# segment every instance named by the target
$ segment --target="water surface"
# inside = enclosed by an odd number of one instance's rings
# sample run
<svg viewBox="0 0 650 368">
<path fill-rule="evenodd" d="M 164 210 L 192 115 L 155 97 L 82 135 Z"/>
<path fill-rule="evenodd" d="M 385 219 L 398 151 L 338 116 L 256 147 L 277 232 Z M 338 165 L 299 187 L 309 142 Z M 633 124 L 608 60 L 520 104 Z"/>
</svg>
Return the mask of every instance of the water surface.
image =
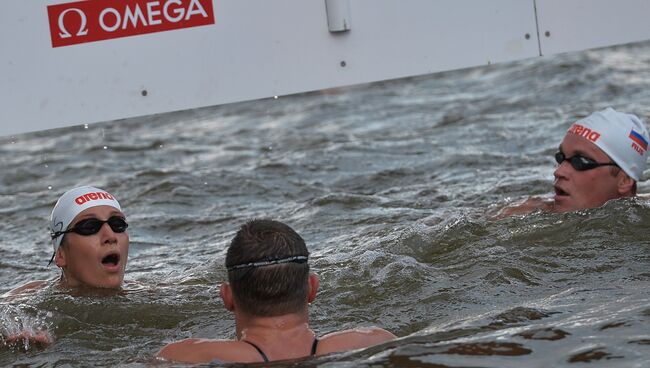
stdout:
<svg viewBox="0 0 650 368">
<path fill-rule="evenodd" d="M 404 338 L 366 350 L 323 357 L 302 364 L 326 367 L 543 367 L 548 366 L 643 367 L 650 358 L 650 271 L 650 203 L 632 199 L 610 202 L 602 208 L 567 214 L 535 214 L 496 221 L 490 218 L 501 206 L 533 196 L 550 195 L 554 168 L 553 154 L 572 121 L 608 105 L 650 119 L 650 44 L 644 43 L 285 97 L 0 138 L 0 293 L 32 280 L 56 277 L 58 270 L 46 266 L 51 254 L 47 230 L 49 214 L 59 194 L 74 186 L 88 183 L 114 192 L 128 215 L 131 248 L 124 293 L 75 297 L 50 287 L 31 297 L 0 304 L 2 328 L 47 328 L 57 341 L 47 349 L 0 350 L 1 366 L 145 366 L 163 344 L 187 337 L 234 338 L 234 322 L 218 298 L 218 285 L 227 278 L 223 265 L 227 244 L 240 224 L 253 217 L 273 218 L 288 223 L 304 237 L 312 254 L 311 267 L 321 276 L 321 291 L 311 309 L 311 325 L 320 334 L 354 326 L 381 325 Z M 640 183 L 640 192 L 650 192 L 648 183 Z"/>
</svg>

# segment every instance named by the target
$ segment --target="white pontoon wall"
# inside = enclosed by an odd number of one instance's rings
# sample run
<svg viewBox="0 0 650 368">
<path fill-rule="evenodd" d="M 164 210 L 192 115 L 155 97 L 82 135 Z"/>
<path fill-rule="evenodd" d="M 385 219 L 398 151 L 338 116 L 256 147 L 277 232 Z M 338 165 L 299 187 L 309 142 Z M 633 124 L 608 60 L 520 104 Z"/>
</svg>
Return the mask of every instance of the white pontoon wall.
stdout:
<svg viewBox="0 0 650 368">
<path fill-rule="evenodd" d="M 650 39 L 650 0 L 332 0 L 212 0 L 214 24 L 53 48 L 47 7 L 66 1 L 20 0 L 3 0 L 0 11 L 0 135 L 6 135 L 233 102 L 402 77 Z M 169 1 L 187 6 L 191 0 L 150 0 L 155 10 Z M 108 6 L 124 0 L 101 0 Z"/>
</svg>

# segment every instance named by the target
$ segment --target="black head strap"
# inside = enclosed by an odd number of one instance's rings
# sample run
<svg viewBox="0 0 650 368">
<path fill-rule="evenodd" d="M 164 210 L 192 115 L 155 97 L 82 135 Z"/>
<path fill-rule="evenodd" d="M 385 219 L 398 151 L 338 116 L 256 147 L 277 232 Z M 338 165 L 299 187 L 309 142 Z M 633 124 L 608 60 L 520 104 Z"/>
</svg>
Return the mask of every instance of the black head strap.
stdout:
<svg viewBox="0 0 650 368">
<path fill-rule="evenodd" d="M 240 269 L 249 268 L 255 268 L 273 265 L 291 263 L 307 263 L 308 259 L 308 256 L 292 256 L 290 257 L 282 258 L 268 259 L 240 264 L 234 265 L 226 268 L 229 272 Z"/>
</svg>

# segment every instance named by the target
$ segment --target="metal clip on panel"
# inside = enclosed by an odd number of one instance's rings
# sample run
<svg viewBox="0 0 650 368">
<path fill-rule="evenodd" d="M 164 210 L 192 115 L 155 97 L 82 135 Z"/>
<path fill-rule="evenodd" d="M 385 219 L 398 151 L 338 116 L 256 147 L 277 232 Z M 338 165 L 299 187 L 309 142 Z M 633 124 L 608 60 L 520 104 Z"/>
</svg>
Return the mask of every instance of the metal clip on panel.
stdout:
<svg viewBox="0 0 650 368">
<path fill-rule="evenodd" d="M 350 12 L 350 5 L 349 0 L 325 0 L 329 32 L 334 33 L 350 31 L 351 27 Z"/>
</svg>

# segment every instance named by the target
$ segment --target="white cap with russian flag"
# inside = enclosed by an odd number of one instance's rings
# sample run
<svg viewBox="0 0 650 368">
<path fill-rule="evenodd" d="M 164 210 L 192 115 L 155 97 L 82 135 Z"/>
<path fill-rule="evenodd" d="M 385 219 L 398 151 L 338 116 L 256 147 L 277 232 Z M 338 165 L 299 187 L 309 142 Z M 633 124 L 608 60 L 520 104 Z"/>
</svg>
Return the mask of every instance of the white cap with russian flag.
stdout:
<svg viewBox="0 0 650 368">
<path fill-rule="evenodd" d="M 606 153 L 623 171 L 636 181 L 640 180 L 646 167 L 648 156 L 648 146 L 650 137 L 643 121 L 639 119 L 636 115 L 618 112 L 610 107 L 594 113 L 574 123 L 567 132 L 579 135 L 593 143 Z"/>
<path fill-rule="evenodd" d="M 88 186 L 81 186 L 69 190 L 62 195 L 58 200 L 52 212 L 50 220 L 50 228 L 53 233 L 66 230 L 69 225 L 79 213 L 88 208 L 105 205 L 113 207 L 120 211 L 122 210 L 116 198 L 109 193 L 99 188 Z M 62 242 L 63 236 L 59 236 L 52 239 L 52 244 L 55 253 Z"/>
</svg>

